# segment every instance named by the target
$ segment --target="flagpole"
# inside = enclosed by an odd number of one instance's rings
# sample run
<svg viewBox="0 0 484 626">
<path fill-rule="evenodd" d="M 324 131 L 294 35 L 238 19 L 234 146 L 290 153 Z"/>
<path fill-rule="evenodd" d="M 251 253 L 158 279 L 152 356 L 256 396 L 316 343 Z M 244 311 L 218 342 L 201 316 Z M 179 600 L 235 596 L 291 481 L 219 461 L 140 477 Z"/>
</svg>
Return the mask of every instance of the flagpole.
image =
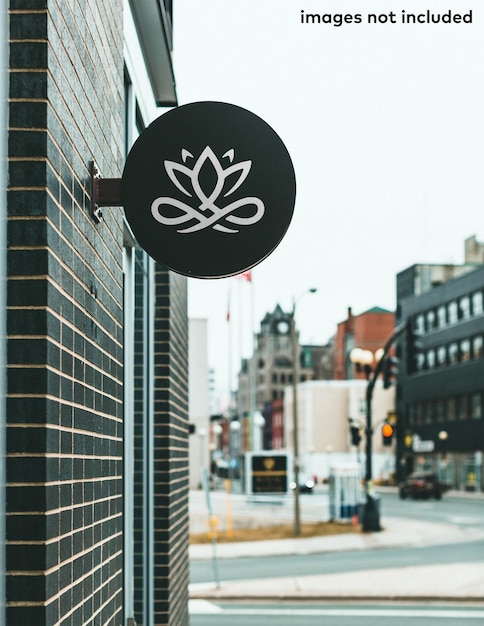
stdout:
<svg viewBox="0 0 484 626">
<path fill-rule="evenodd" d="M 232 398 L 232 376 L 233 366 L 232 362 L 233 358 L 232 332 L 231 315 L 231 290 L 232 286 L 230 281 L 229 283 L 228 297 L 227 308 L 227 314 L 226 319 L 227 323 L 228 343 L 228 411 L 229 417 L 231 412 Z"/>
</svg>

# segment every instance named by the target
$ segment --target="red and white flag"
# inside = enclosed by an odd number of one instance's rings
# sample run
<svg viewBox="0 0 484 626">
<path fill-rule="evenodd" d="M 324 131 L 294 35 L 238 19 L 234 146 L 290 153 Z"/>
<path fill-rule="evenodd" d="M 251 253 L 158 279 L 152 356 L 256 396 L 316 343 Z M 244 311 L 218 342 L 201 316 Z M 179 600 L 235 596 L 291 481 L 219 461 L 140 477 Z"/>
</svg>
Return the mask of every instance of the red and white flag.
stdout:
<svg viewBox="0 0 484 626">
<path fill-rule="evenodd" d="M 245 280 L 248 282 L 252 282 L 251 270 L 247 271 L 237 275 L 236 278 Z"/>
</svg>

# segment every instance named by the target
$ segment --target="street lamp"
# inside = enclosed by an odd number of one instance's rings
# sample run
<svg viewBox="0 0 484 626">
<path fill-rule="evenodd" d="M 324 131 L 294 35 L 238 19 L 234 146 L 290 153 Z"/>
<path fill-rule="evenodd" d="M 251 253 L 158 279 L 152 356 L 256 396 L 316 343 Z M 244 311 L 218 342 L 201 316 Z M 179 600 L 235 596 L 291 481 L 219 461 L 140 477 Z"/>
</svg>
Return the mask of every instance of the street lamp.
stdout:
<svg viewBox="0 0 484 626">
<path fill-rule="evenodd" d="M 392 345 L 396 339 L 406 328 L 405 322 L 395 328 L 393 333 L 386 342 L 383 348 L 379 349 L 374 357 L 372 351 L 355 348 L 350 352 L 350 361 L 359 369 L 363 369 L 367 378 L 366 401 L 366 459 L 365 488 L 366 500 L 363 508 L 362 523 L 362 531 L 381 531 L 379 511 L 377 504 L 372 492 L 372 397 L 375 384 L 379 375 L 383 370 L 383 366 Z M 375 367 L 371 366 L 375 361 Z"/>
<path fill-rule="evenodd" d="M 293 369 L 292 381 L 293 395 L 293 445 L 294 463 L 293 467 L 295 487 L 294 490 L 294 532 L 295 536 L 299 536 L 301 532 L 300 513 L 300 504 L 299 497 L 300 493 L 299 478 L 300 463 L 299 454 L 298 417 L 298 410 L 297 387 L 299 375 L 299 364 L 297 338 L 295 323 L 296 304 L 302 297 L 308 293 L 317 293 L 317 288 L 310 288 L 301 294 L 297 299 L 293 299 L 293 304 L 291 314 L 291 325 L 290 323 Z"/>
<path fill-rule="evenodd" d="M 371 351 L 358 348 L 354 348 L 350 353 L 350 360 L 355 366 L 358 372 L 363 370 L 368 382 L 366 396 L 366 459 L 365 482 L 365 491 L 366 499 L 363 511 L 362 527 L 364 531 L 381 531 L 378 508 L 372 493 L 372 433 L 373 435 L 371 404 L 373 389 L 376 379 L 375 372 L 373 372 L 373 364 L 375 357 Z M 381 362 L 378 360 L 377 365 Z"/>
</svg>

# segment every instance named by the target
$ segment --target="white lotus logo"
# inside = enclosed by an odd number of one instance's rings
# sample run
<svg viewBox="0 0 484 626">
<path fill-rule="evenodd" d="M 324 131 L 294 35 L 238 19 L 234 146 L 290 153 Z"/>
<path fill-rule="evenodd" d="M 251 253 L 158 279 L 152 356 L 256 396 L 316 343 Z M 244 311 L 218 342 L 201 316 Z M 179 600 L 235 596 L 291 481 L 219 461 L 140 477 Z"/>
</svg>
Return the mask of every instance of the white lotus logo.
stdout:
<svg viewBox="0 0 484 626">
<path fill-rule="evenodd" d="M 223 226 L 221 222 L 239 226 L 247 226 L 257 223 L 262 217 L 265 210 L 263 202 L 258 197 L 245 197 L 221 207 L 220 197 L 227 198 L 237 190 L 247 178 L 252 165 L 252 160 L 233 164 L 234 150 L 229 150 L 221 157 L 228 160 L 230 164 L 226 169 L 208 145 L 201 153 L 191 169 L 184 163 L 195 157 L 187 150 L 183 149 L 181 154 L 183 163 L 165 160 L 164 167 L 170 179 L 177 189 L 190 198 L 196 197 L 200 203 L 196 207 L 171 197 L 160 197 L 155 199 L 151 206 L 151 213 L 157 222 L 170 226 L 178 226 L 197 221 L 194 225 L 177 229 L 177 233 L 191 233 L 210 228 L 225 233 L 237 233 L 240 229 Z M 200 175 L 202 168 L 212 167 L 215 173 L 213 188 L 208 194 L 201 188 Z M 237 214 L 238 209 L 250 206 L 254 207 L 249 216 Z M 178 215 L 173 215 L 173 209 L 177 210 Z"/>
</svg>

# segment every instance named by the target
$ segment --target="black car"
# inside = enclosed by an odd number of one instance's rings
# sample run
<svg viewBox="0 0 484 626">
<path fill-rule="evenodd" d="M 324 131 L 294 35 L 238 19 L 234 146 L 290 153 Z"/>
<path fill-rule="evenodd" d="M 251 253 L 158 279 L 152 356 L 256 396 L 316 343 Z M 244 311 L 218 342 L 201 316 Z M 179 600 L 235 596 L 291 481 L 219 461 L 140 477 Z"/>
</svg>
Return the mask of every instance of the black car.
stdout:
<svg viewBox="0 0 484 626">
<path fill-rule="evenodd" d="M 299 490 L 300 493 L 303 493 L 312 494 L 315 484 L 313 480 L 310 479 L 308 480 L 300 483 Z M 295 489 L 296 484 L 293 480 L 289 485 L 291 490 Z"/>
<path fill-rule="evenodd" d="M 404 499 L 407 497 L 427 499 L 431 497 L 438 499 L 441 499 L 442 495 L 446 488 L 445 484 L 441 482 L 435 474 L 426 472 L 416 472 L 409 475 L 406 480 L 399 485 L 399 494 L 400 498 Z"/>
</svg>

